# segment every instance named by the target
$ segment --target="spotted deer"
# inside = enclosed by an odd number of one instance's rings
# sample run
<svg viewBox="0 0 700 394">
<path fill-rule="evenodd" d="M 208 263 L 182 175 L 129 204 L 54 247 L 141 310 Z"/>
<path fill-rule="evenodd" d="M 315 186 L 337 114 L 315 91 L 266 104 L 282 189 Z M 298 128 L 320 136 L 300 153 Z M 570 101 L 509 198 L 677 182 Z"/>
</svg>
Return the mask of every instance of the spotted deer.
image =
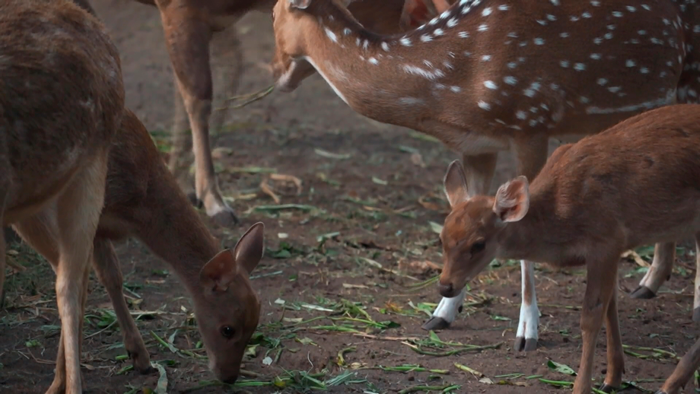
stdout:
<svg viewBox="0 0 700 394">
<path fill-rule="evenodd" d="M 276 0 L 134 0 L 140 3 L 158 7 L 161 16 L 166 42 L 178 89 L 184 103 L 184 109 L 189 120 L 195 163 L 195 193 L 189 197 L 203 207 L 209 217 L 224 226 L 231 226 L 238 222 L 235 213 L 222 197 L 214 169 L 209 140 L 210 118 L 212 114 L 213 86 L 209 47 L 215 34 L 227 34 L 226 45 L 232 46 L 236 41 L 233 30 L 229 28 L 239 19 L 251 11 L 271 12 Z M 411 15 L 415 15 L 422 20 L 445 7 L 446 0 L 436 0 L 436 7 L 422 5 L 417 7 L 410 5 L 417 0 L 347 0 L 349 10 L 370 30 L 386 34 L 404 31 L 410 25 L 416 23 Z M 181 130 L 177 132 L 169 165 L 178 178 L 187 173 L 181 166 L 182 157 L 185 153 L 187 143 L 182 144 Z M 233 92 L 238 84 L 241 60 L 237 57 L 234 73 L 224 91 Z M 175 124 L 181 116 L 183 104 L 177 96 L 175 101 L 176 107 Z M 85 9 L 95 13 L 88 0 L 73 0 Z M 421 9 L 403 18 L 404 7 Z M 214 48 L 222 52 L 228 48 Z"/>
<path fill-rule="evenodd" d="M 232 250 L 221 251 L 161 158 L 147 131 L 133 113 L 124 107 L 124 93 L 118 53 L 98 20 L 66 0 L 9 0 L 0 5 L 0 75 L 0 191 L 2 225 L 11 225 L 22 238 L 49 261 L 57 274 L 56 291 L 62 327 L 54 379 L 48 393 L 81 393 L 80 345 L 90 260 L 112 302 L 123 333 L 125 347 L 138 371 L 150 371 L 150 358 L 123 297 L 121 271 L 112 243 L 127 237 L 136 237 L 172 266 L 193 299 L 195 317 L 208 355 L 210 368 L 221 381 L 234 382 L 237 378 L 244 349 L 257 326 L 261 305 L 247 277 L 262 258 L 264 225 L 257 223 L 246 232 Z M 0 274 L 4 272 L 4 241 L 0 246 Z M 0 276 L 0 293 L 4 278 Z"/>
<path fill-rule="evenodd" d="M 700 109 L 699 104 L 677 104 L 648 111 L 628 119 L 599 134 L 588 136 L 573 144 L 567 144 L 557 148 L 530 185 L 526 176 L 519 176 L 500 186 L 494 197 L 470 191 L 465 173 L 458 160 L 451 164 L 444 179 L 444 189 L 451 207 L 441 233 L 444 267 L 438 283 L 440 293 L 447 298 L 457 296 L 463 287 L 495 258 L 520 259 L 562 267 L 585 266 L 587 273 L 580 323 L 583 341 L 581 362 L 574 385 L 574 394 L 591 393 L 591 379 L 597 336 L 605 319 L 607 339 L 607 373 L 601 390 L 607 392 L 621 387 L 624 364 L 617 310 L 617 282 L 619 257 L 626 250 L 646 244 L 679 241 L 687 237 L 694 237 L 700 254 Z M 677 392 L 679 383 L 692 375 L 693 369 L 687 373 L 677 374 L 663 386 L 665 392 Z"/>
<path fill-rule="evenodd" d="M 23 238 L 37 249 L 50 252 L 47 257 L 56 274 L 56 296 L 61 325 L 60 353 L 57 362 L 57 372 L 48 393 L 80 393 L 82 384 L 80 370 L 80 336 L 90 253 L 104 200 L 108 155 L 112 140 L 120 124 L 124 105 L 124 93 L 119 55 L 100 22 L 66 0 L 4 0 L 0 7 L 0 224 L 13 226 Z M 0 293 L 5 269 L 4 234 L 0 239 Z"/>
<path fill-rule="evenodd" d="M 665 1 L 631 0 L 624 4 L 599 1 L 460 0 L 431 21 L 403 34 L 383 35 L 368 31 L 335 0 L 280 0 L 273 11 L 276 51 L 272 66 L 279 91 L 294 91 L 312 68 L 319 72 L 342 100 L 359 113 L 381 122 L 410 128 L 437 137 L 449 148 L 461 154 L 470 193 L 483 194 L 490 189 L 498 152 L 511 150 L 516 157 L 517 173 L 533 179 L 546 161 L 549 137 L 574 141 L 643 111 L 672 103 L 696 101 L 700 87 L 700 58 L 692 40 L 700 34 L 700 25 L 693 20 L 699 6 L 692 1 Z M 515 344 L 517 350 L 536 349 L 539 316 L 531 261 L 521 261 L 523 297 Z M 643 298 L 653 295 L 670 274 L 676 253 L 673 242 L 657 243 L 652 267 L 632 296 Z M 456 298 L 443 298 L 423 329 L 444 329 L 454 321 L 465 295 L 464 289 Z"/>
</svg>

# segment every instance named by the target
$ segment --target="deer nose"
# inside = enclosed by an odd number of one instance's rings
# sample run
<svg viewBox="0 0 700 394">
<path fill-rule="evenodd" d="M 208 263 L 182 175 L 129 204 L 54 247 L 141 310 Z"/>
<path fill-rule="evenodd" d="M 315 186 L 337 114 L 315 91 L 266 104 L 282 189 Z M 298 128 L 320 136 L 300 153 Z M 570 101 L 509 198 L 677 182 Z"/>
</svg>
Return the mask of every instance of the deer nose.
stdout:
<svg viewBox="0 0 700 394">
<path fill-rule="evenodd" d="M 444 284 L 440 281 L 438 284 L 439 293 L 444 297 L 449 297 L 447 298 L 453 297 L 455 296 L 454 292 L 454 288 L 452 284 L 453 283 Z"/>
</svg>

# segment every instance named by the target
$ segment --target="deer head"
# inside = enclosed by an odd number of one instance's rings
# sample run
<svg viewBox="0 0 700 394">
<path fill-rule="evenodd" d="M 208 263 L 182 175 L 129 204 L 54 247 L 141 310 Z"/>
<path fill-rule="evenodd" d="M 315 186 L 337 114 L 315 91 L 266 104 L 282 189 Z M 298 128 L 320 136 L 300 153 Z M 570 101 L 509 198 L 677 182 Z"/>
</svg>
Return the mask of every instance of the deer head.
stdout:
<svg viewBox="0 0 700 394">
<path fill-rule="evenodd" d="M 209 367 L 219 380 L 229 383 L 235 382 L 239 374 L 241 361 L 247 344 L 258 324 L 260 312 L 260 302 L 249 280 L 249 276 L 262 258 L 264 250 L 264 223 L 256 223 L 240 238 L 233 250 L 224 250 L 211 259 L 201 270 L 199 280 L 203 290 L 202 297 L 194 297 L 195 313 L 209 360 Z"/>
<path fill-rule="evenodd" d="M 439 279 L 439 292 L 445 297 L 453 297 L 460 293 L 461 289 L 496 257 L 500 249 L 499 236 L 509 223 L 520 221 L 527 213 L 529 206 L 529 185 L 526 177 L 520 176 L 506 183 L 499 188 L 495 197 L 477 196 L 470 197 L 462 165 L 456 160 L 450 164 L 444 180 L 444 189 L 452 210 L 445 220 L 443 229 L 440 235 L 443 247 L 444 266 Z"/>
</svg>

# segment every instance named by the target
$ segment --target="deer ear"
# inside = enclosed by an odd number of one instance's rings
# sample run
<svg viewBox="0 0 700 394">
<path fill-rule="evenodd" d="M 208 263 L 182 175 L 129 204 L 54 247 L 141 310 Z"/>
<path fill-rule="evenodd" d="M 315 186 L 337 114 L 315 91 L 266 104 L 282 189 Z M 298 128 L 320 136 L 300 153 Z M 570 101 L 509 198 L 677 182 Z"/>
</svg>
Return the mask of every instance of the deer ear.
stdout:
<svg viewBox="0 0 700 394">
<path fill-rule="evenodd" d="M 494 213 L 504 222 L 516 222 L 521 220 L 528 212 L 530 200 L 529 187 L 529 182 L 525 176 L 519 176 L 514 179 L 502 185 L 498 190 L 496 194 L 493 209 Z"/>
<path fill-rule="evenodd" d="M 226 291 L 229 285 L 236 275 L 241 274 L 248 276 L 258 264 L 262 257 L 264 249 L 264 224 L 259 222 L 253 225 L 239 240 L 233 250 L 226 249 L 220 252 L 209 261 L 200 271 L 200 282 L 206 288 L 212 289 L 215 291 Z"/>
<path fill-rule="evenodd" d="M 249 275 L 259 263 L 263 256 L 264 252 L 264 225 L 261 221 L 253 225 L 239 240 L 233 250 L 233 255 L 237 265 L 245 270 L 245 274 Z"/>
<path fill-rule="evenodd" d="M 406 29 L 418 27 L 429 20 L 433 16 L 435 16 L 435 8 L 431 0 L 406 0 L 403 9 L 400 20 L 402 28 Z"/>
<path fill-rule="evenodd" d="M 206 288 L 216 291 L 226 291 L 230 283 L 234 278 L 238 270 L 234 256 L 230 250 L 227 249 L 220 252 L 209 261 L 200 271 L 200 283 Z"/>
<path fill-rule="evenodd" d="M 305 9 L 310 5 L 312 0 L 288 0 L 290 5 L 292 8 Z"/>
<path fill-rule="evenodd" d="M 467 201 L 469 197 L 466 180 L 462 165 L 458 160 L 454 160 L 449 166 L 446 174 L 444 178 L 444 190 L 451 207 L 455 206 L 461 202 Z"/>
<path fill-rule="evenodd" d="M 433 0 L 433 3 L 435 7 L 437 14 L 440 14 L 444 12 L 451 7 L 451 4 L 446 0 Z"/>
</svg>

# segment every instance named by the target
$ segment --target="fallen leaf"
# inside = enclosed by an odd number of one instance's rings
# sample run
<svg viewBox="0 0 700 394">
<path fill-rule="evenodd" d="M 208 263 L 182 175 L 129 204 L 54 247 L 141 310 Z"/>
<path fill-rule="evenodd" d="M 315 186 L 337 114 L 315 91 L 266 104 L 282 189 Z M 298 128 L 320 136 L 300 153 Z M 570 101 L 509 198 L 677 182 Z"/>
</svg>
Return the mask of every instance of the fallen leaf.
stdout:
<svg viewBox="0 0 700 394">
<path fill-rule="evenodd" d="M 650 265 L 648 262 L 641 258 L 639 254 L 632 250 L 628 250 L 627 252 L 623 253 L 621 257 L 624 258 L 630 258 L 638 265 L 642 267 L 650 267 Z"/>
<path fill-rule="evenodd" d="M 426 166 L 420 153 L 419 152 L 415 152 L 411 154 L 410 158 L 412 163 L 423 168 L 427 167 Z"/>
<path fill-rule="evenodd" d="M 348 159 L 353 156 L 349 154 L 338 154 L 330 152 L 317 148 L 313 151 L 318 155 L 326 158 L 338 160 L 343 160 Z"/>
<path fill-rule="evenodd" d="M 267 179 L 263 179 L 260 184 L 260 188 L 263 193 L 269 196 L 274 200 L 276 204 L 280 204 L 281 200 L 280 199 L 274 192 L 267 182 Z"/>
<path fill-rule="evenodd" d="M 233 152 L 234 151 L 230 148 L 226 147 L 218 147 L 214 149 L 213 149 L 211 153 L 213 159 L 218 160 L 220 160 L 227 156 L 230 156 Z"/>
<path fill-rule="evenodd" d="M 360 285 L 345 283 L 343 283 L 343 287 L 345 288 L 352 289 L 368 289 L 369 287 L 365 285 Z"/>
<path fill-rule="evenodd" d="M 274 181 L 289 183 L 292 183 L 296 187 L 297 191 L 297 195 L 301 194 L 302 190 L 302 181 L 298 177 L 291 175 L 274 173 L 270 175 L 270 179 Z"/>
</svg>

